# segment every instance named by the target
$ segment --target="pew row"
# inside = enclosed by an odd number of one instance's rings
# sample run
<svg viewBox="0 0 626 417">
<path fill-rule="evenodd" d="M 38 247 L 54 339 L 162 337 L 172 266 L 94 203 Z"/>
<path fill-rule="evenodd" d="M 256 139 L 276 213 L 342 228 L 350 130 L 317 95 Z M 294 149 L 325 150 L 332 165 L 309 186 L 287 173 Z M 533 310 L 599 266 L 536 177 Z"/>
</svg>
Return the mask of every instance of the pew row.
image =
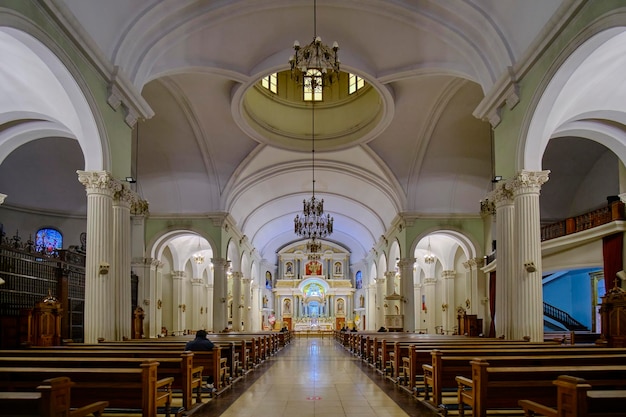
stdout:
<svg viewBox="0 0 626 417">
<path fill-rule="evenodd" d="M 105 354 L 96 356 L 81 356 L 79 352 L 45 356 L 34 352 L 29 355 L 18 356 L 14 355 L 1 355 L 5 352 L 0 351 L 0 366 L 31 367 L 95 368 L 136 368 L 147 359 L 143 358 L 131 358 L 119 355 L 112 357 L 106 357 Z M 194 354 L 190 351 L 170 357 L 150 358 L 151 361 L 158 361 L 159 365 L 157 372 L 159 378 L 168 377 L 173 377 L 172 389 L 181 391 L 183 408 L 188 411 L 194 407 L 193 399 L 195 391 L 196 404 L 201 403 L 203 366 L 194 366 L 193 362 Z"/>
<path fill-rule="evenodd" d="M 35 390 L 42 380 L 58 377 L 69 377 L 73 383 L 72 388 L 72 406 L 83 407 L 104 399 L 110 403 L 107 409 L 140 410 L 142 417 L 156 417 L 158 408 L 162 408 L 166 416 L 170 416 L 171 410 L 173 377 L 157 379 L 157 370 L 159 363 L 155 361 L 146 361 L 135 368 L 74 368 L 52 367 L 28 367 L 4 366 L 0 367 L 0 388 L 5 391 L 12 391 Z"/>
<path fill-rule="evenodd" d="M 592 390 L 591 386 L 585 379 L 573 377 L 568 375 L 564 375 L 559 377 L 553 382 L 557 389 L 556 408 L 550 407 L 531 400 L 522 400 L 518 402 L 524 413 L 524 417 L 533 417 L 537 415 L 549 417 L 619 417 L 624 415 L 624 403 L 626 396 L 626 390 Z"/>
<path fill-rule="evenodd" d="M 524 399 L 537 402 L 552 407 L 556 405 L 557 392 L 553 381 L 562 375 L 569 375 L 585 379 L 592 387 L 600 389 L 618 389 L 626 387 L 626 365 L 539 366 L 512 366 L 492 367 L 486 360 L 472 360 L 472 377 L 457 376 L 456 380 L 458 384 L 457 398 L 460 417 L 464 415 L 465 405 L 471 408 L 473 417 L 486 417 L 487 410 L 510 409 L 519 409 L 519 400 Z"/>
<path fill-rule="evenodd" d="M 106 401 L 98 401 L 79 408 L 71 409 L 71 387 L 73 384 L 68 377 L 58 377 L 45 380 L 37 387 L 37 391 L 15 392 L 0 392 L 0 416 L 43 417 L 83 417 L 91 415 L 96 417 L 100 417 L 109 403 Z"/>
<path fill-rule="evenodd" d="M 510 349 L 492 350 L 494 349 L 450 351 L 433 350 L 431 354 L 432 364 L 422 364 L 425 400 L 430 400 L 436 406 L 442 403 L 442 396 L 445 389 L 456 390 L 457 386 L 456 376 L 460 375 L 467 376 L 471 375 L 472 370 L 471 361 L 479 357 L 494 366 L 540 366 L 551 365 L 555 366 L 566 365 L 626 365 L 626 350 L 620 349 L 622 353 L 616 352 L 609 348 L 590 349 L 587 353 L 584 349 L 540 349 L 528 350 Z M 430 389 L 432 389 L 432 400 L 430 396 Z"/>
</svg>

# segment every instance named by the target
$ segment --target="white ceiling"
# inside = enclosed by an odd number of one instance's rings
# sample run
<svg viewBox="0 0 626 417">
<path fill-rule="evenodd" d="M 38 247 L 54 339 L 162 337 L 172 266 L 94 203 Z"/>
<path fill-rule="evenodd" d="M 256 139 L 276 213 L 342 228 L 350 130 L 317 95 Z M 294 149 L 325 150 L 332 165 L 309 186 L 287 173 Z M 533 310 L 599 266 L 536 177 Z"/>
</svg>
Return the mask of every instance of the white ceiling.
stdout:
<svg viewBox="0 0 626 417">
<path fill-rule="evenodd" d="M 326 211 L 335 218 L 335 230 L 330 239 L 351 250 L 354 260 L 363 259 L 399 213 L 411 212 L 421 215 L 479 215 L 479 199 L 492 189 L 492 162 L 490 124 L 471 115 L 499 79 L 523 59 L 534 42 L 539 42 L 576 0 L 318 0 L 317 5 L 317 33 L 326 43 L 339 42 L 342 70 L 360 74 L 388 101 L 384 119 L 377 134 L 346 148 L 316 153 L 316 196 L 324 199 Z M 216 0 L 212 1 L 170 0 L 49 0 L 83 32 L 86 40 L 132 81 L 156 115 L 139 123 L 137 168 L 138 191 L 150 204 L 150 215 L 196 215 L 224 211 L 230 212 L 238 226 L 263 258 L 272 261 L 277 250 L 294 241 L 293 219 L 311 192 L 311 153 L 281 149 L 255 139 L 242 128 L 240 108 L 244 91 L 266 74 L 287 69 L 294 39 L 307 44 L 313 37 L 313 0 Z"/>
</svg>

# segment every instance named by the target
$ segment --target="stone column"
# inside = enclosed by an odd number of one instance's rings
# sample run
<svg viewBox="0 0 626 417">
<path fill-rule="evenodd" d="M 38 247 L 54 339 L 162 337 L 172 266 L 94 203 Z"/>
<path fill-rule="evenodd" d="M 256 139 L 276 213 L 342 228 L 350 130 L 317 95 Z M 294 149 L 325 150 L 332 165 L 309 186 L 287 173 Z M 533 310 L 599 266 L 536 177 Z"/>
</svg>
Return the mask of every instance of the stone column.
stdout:
<svg viewBox="0 0 626 417">
<path fill-rule="evenodd" d="M 371 283 L 365 287 L 366 295 L 366 311 L 365 324 L 363 328 L 365 330 L 376 330 L 377 310 L 376 302 L 378 297 L 377 293 L 378 287 L 376 283 Z"/>
<path fill-rule="evenodd" d="M 153 260 L 149 258 L 137 257 L 132 259 L 131 265 L 132 271 L 138 276 L 138 303 L 144 310 L 143 333 L 145 338 L 153 338 L 160 334 L 160 328 L 156 329 L 156 314 L 157 300 L 154 296 L 155 289 L 150 280 L 150 265 Z"/>
<path fill-rule="evenodd" d="M 407 331 L 414 332 L 416 328 L 416 323 L 414 285 L 413 269 L 416 259 L 414 258 L 402 258 L 399 263 L 400 272 L 401 290 L 400 294 L 403 298 L 402 308 L 401 312 L 404 317 L 404 330 Z"/>
<path fill-rule="evenodd" d="M 517 244 L 517 249 L 514 260 L 515 297 L 516 301 L 514 318 L 516 319 L 514 338 L 519 339 L 529 335 L 532 342 L 543 341 L 543 308 L 541 240 L 539 198 L 541 185 L 548 181 L 549 171 L 522 171 L 512 181 L 514 195 L 515 215 L 515 228 Z"/>
<path fill-rule="evenodd" d="M 242 287 L 242 283 L 243 273 L 239 271 L 234 271 L 232 274 L 232 288 L 233 304 L 232 308 L 233 322 L 233 330 L 241 331 L 241 323 L 243 320 L 242 314 L 243 312 Z"/>
<path fill-rule="evenodd" d="M 385 278 L 376 278 L 376 297 L 375 306 L 376 310 L 375 325 L 375 329 L 377 329 L 385 324 L 384 318 L 385 310 L 385 299 Z"/>
<path fill-rule="evenodd" d="M 463 263 L 465 270 L 465 300 L 459 300 L 466 311 L 467 314 L 474 314 L 478 306 L 477 304 L 479 300 L 478 291 L 476 258 L 473 258 Z"/>
<path fill-rule="evenodd" d="M 444 332 L 453 330 L 456 324 L 456 316 L 455 285 L 456 270 L 445 270 L 441 272 L 442 280 L 442 306 L 441 304 L 442 312 L 442 324 Z"/>
<path fill-rule="evenodd" d="M 261 292 L 259 286 L 251 279 L 251 307 L 249 316 L 250 318 L 250 331 L 262 331 L 261 314 L 261 306 L 262 306 L 260 298 L 261 296 Z M 294 311 L 296 311 L 298 307 L 297 304 L 294 304 Z"/>
<path fill-rule="evenodd" d="M 248 278 L 241 277 L 241 291 L 243 299 L 242 320 L 244 324 L 242 330 L 248 332 L 252 330 L 251 321 L 251 285 L 252 279 Z M 295 304 L 292 299 L 292 310 L 295 309 Z"/>
<path fill-rule="evenodd" d="M 436 292 L 436 287 L 437 279 L 433 277 L 429 277 L 424 279 L 423 285 L 423 289 L 425 296 L 425 308 L 424 315 L 426 323 L 427 333 L 432 334 L 436 333 L 436 312 L 435 308 L 437 307 Z"/>
<path fill-rule="evenodd" d="M 493 249 L 492 250 L 493 231 L 493 222 L 496 211 L 496 208 L 493 200 L 486 198 L 480 202 L 480 214 L 483 221 L 483 231 L 484 245 L 483 250 L 485 255 L 491 254 Z"/>
<path fill-rule="evenodd" d="M 493 193 L 493 199 L 496 209 L 496 231 L 497 255 L 495 317 L 495 327 L 496 337 L 504 336 L 507 340 L 513 338 L 513 311 L 512 307 L 515 301 L 513 291 L 515 245 L 514 240 L 514 219 L 515 211 L 512 192 L 510 188 L 510 184 L 506 182 L 499 185 Z"/>
<path fill-rule="evenodd" d="M 205 297 L 206 297 L 204 301 L 206 318 L 205 317 L 206 324 L 206 328 L 210 331 L 214 332 L 222 329 L 216 329 L 214 325 L 213 314 L 213 308 L 215 303 L 214 288 L 214 284 L 206 284 L 205 287 L 206 288 Z"/>
<path fill-rule="evenodd" d="M 138 199 L 135 193 L 119 182 L 118 187 L 113 196 L 113 258 L 112 267 L 115 271 L 112 275 L 115 295 L 114 304 L 115 313 L 113 322 L 115 326 L 115 340 L 131 339 L 133 313 L 132 309 L 131 264 L 131 234 L 130 211 L 132 202 Z M 137 304 L 143 308 L 140 298 Z"/>
<path fill-rule="evenodd" d="M 185 271 L 171 271 L 172 283 L 172 290 L 173 316 L 174 314 L 173 321 L 175 327 L 174 331 L 181 332 L 186 329 L 186 316 L 187 306 L 185 298 L 184 285 Z"/>
<path fill-rule="evenodd" d="M 204 293 L 203 289 L 204 283 L 202 278 L 195 277 L 191 279 L 192 293 L 192 299 L 187 311 L 190 315 L 190 322 L 188 326 L 190 329 L 196 331 L 200 329 L 205 329 L 203 321 L 205 301 L 203 299 Z"/>
<path fill-rule="evenodd" d="M 226 328 L 228 324 L 227 305 L 228 290 L 226 273 L 230 263 L 229 261 L 223 258 L 213 258 L 212 261 L 214 268 L 214 280 L 213 284 L 214 288 L 213 309 L 213 331 L 218 332 Z"/>
<path fill-rule="evenodd" d="M 114 339 L 113 327 L 110 323 L 113 316 L 113 306 L 115 294 L 112 293 L 111 280 L 109 276 L 110 264 L 112 260 L 112 247 L 111 234 L 113 221 L 112 206 L 112 200 L 114 179 L 107 171 L 77 171 L 79 181 L 86 187 L 87 197 L 87 233 L 85 279 L 84 339 L 85 343 L 96 343 L 99 337 L 109 340 Z"/>
<path fill-rule="evenodd" d="M 413 287 L 414 310 L 415 322 L 415 331 L 419 331 L 421 329 L 425 326 L 424 318 L 422 318 L 421 301 L 421 293 L 422 285 L 416 282 Z"/>
<path fill-rule="evenodd" d="M 150 295 L 151 299 L 156 301 L 155 323 L 155 327 L 158 333 L 160 333 L 163 322 L 162 306 L 163 304 L 163 295 L 162 291 L 163 287 L 163 280 L 162 271 L 164 264 L 157 259 L 151 259 L 150 272 Z M 169 329 L 167 330 L 171 331 L 174 329 Z"/>
<path fill-rule="evenodd" d="M 130 244 L 131 268 L 138 278 L 138 303 L 144 310 L 144 327 L 143 329 L 144 337 L 155 337 L 160 334 L 160 327 L 156 328 L 156 308 L 157 300 L 154 296 L 154 284 L 150 279 L 150 266 L 152 259 L 146 257 L 144 240 L 145 232 L 145 220 L 148 214 L 148 202 L 140 199 L 135 195 L 130 204 Z"/>
</svg>

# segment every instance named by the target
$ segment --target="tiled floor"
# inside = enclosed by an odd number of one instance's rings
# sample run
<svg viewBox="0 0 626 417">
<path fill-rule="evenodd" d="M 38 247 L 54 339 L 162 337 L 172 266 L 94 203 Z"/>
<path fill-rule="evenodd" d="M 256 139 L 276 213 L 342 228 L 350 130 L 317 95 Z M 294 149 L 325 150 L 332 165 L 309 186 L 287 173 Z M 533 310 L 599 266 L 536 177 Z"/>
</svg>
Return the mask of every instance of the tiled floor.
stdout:
<svg viewBox="0 0 626 417">
<path fill-rule="evenodd" d="M 269 416 L 282 417 L 401 417 L 409 416 L 430 417 L 436 415 L 407 394 L 396 388 L 393 383 L 387 381 L 351 355 L 332 339 L 327 338 L 297 338 L 279 353 L 247 376 L 244 381 L 238 381 L 232 389 L 212 400 L 195 413 L 194 417 L 215 416 L 228 417 Z"/>
</svg>

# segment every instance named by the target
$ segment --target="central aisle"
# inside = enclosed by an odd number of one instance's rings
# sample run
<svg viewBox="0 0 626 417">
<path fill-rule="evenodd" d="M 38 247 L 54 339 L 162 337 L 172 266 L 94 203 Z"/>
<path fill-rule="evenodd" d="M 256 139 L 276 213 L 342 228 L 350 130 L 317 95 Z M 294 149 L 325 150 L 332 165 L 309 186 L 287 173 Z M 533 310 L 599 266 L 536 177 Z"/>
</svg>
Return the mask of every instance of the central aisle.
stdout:
<svg viewBox="0 0 626 417">
<path fill-rule="evenodd" d="M 274 357 L 270 358 L 270 363 L 266 371 L 259 370 L 262 374 L 250 385 L 241 394 L 222 414 L 214 414 L 219 409 L 223 409 L 227 404 L 217 405 L 222 401 L 228 401 L 228 396 L 216 399 L 211 416 L 234 417 L 262 416 L 289 417 L 387 417 L 426 416 L 432 414 L 419 411 L 415 400 L 405 393 L 396 392 L 394 385 L 376 374 L 372 380 L 363 370 L 359 360 L 350 355 L 332 338 L 295 338 L 292 342 Z M 390 395 L 397 398 L 410 413 L 405 412 L 398 404 L 377 385 L 376 380 L 390 391 Z"/>
</svg>

